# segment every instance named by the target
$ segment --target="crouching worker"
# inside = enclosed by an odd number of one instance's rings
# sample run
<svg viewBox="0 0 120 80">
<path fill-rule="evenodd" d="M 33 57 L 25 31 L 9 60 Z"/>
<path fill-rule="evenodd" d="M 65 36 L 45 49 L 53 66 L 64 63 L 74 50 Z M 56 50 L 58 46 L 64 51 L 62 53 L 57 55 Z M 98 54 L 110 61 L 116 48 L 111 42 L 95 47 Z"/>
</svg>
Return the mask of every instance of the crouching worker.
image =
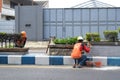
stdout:
<svg viewBox="0 0 120 80">
<path fill-rule="evenodd" d="M 88 53 L 89 53 L 91 45 L 88 41 L 88 45 L 84 45 L 83 43 L 83 39 L 80 35 L 77 39 L 77 42 L 74 46 L 72 51 L 71 56 L 74 60 L 74 63 L 73 68 L 80 68 L 84 65 L 85 65 L 87 58 L 87 56 L 83 54 L 83 51 L 87 52 Z"/>
<path fill-rule="evenodd" d="M 23 31 L 19 34 L 21 35 L 20 39 L 16 40 L 15 43 L 15 47 L 18 47 L 23 48 L 25 46 L 27 38 L 26 32 L 24 31 Z"/>
</svg>

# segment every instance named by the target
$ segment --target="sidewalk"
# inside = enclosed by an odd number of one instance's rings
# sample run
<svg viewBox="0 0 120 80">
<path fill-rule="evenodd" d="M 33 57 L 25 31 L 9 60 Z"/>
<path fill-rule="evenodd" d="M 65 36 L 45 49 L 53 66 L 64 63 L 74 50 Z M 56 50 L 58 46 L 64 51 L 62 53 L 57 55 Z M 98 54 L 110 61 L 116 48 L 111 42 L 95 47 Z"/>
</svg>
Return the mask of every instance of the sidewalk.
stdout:
<svg viewBox="0 0 120 80">
<path fill-rule="evenodd" d="M 48 45 L 49 42 L 47 41 L 27 41 L 25 47 L 32 49 L 46 49 Z"/>
<path fill-rule="evenodd" d="M 50 42 L 46 41 L 27 41 L 25 47 L 28 48 L 29 48 L 29 55 L 47 55 L 46 51 L 47 49 L 48 43 Z"/>
<path fill-rule="evenodd" d="M 20 60 L 23 60 L 21 61 L 17 60 L 20 62 L 17 64 L 20 64 L 24 62 L 24 57 L 28 59 L 29 62 L 29 58 L 33 63 L 29 63 L 32 64 L 38 64 L 43 65 L 41 64 L 46 65 L 44 64 L 49 65 L 72 65 L 74 63 L 70 56 L 50 56 L 46 54 L 46 50 L 49 42 L 47 41 L 27 41 L 25 47 L 26 47 L 30 48 L 29 53 L 30 54 L 21 57 L 17 56 L 16 59 L 19 57 Z M 91 60 L 96 61 L 101 61 L 104 66 L 120 66 L 120 57 L 114 57 L 110 56 L 112 57 L 102 56 L 94 56 L 89 58 L 91 58 Z M 25 58 L 25 64 L 29 64 L 28 61 L 27 63 Z M 10 59 L 9 56 L 8 58 Z M 32 55 L 32 59 L 31 57 Z M 13 56 L 12 57 L 13 59 Z"/>
<path fill-rule="evenodd" d="M 70 56 L 50 56 L 46 54 L 46 50 L 49 42 L 47 41 L 27 41 L 26 45 L 24 46 L 31 49 L 29 49 L 29 54 L 23 55 L 0 55 L 0 64 L 12 64 L 27 65 L 73 65 L 74 61 L 72 60 Z M 107 66 L 120 66 L 120 57 L 115 57 L 99 56 L 94 56 L 90 57 L 87 57 L 91 60 L 96 61 L 101 61 L 102 63 L 102 65 Z"/>
</svg>

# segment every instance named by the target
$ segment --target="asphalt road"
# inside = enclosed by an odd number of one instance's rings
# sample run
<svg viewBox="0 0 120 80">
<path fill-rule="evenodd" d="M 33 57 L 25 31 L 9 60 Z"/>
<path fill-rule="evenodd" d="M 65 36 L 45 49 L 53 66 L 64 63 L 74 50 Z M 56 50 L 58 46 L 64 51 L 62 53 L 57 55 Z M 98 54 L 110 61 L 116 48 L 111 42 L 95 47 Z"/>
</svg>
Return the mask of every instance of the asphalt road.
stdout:
<svg viewBox="0 0 120 80">
<path fill-rule="evenodd" d="M 120 78 L 120 67 L 111 67 L 95 68 L 79 68 L 81 69 L 75 68 L 71 68 L 71 66 L 42 66 L 36 65 L 38 66 L 30 65 L 0 65 L 0 80 L 117 80 L 115 79 L 119 80 Z"/>
</svg>

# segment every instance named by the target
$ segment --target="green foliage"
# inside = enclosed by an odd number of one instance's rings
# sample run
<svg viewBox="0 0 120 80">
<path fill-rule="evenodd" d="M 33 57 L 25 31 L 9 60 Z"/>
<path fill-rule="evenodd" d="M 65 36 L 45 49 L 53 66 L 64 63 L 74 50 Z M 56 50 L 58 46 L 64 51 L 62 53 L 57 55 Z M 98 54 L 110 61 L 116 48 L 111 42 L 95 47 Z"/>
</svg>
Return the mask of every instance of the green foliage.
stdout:
<svg viewBox="0 0 120 80">
<path fill-rule="evenodd" d="M 120 34 L 120 28 L 119 26 L 118 31 Z"/>
<path fill-rule="evenodd" d="M 0 41 L 4 39 L 4 40 L 13 39 L 14 38 L 15 39 L 16 38 L 20 38 L 22 36 L 19 34 L 9 34 L 4 32 L 0 32 Z"/>
<path fill-rule="evenodd" d="M 13 48 L 14 46 L 13 45 L 9 45 L 9 48 Z"/>
<path fill-rule="evenodd" d="M 56 44 L 75 44 L 77 40 L 77 37 L 68 37 L 70 38 L 64 38 L 59 39 L 57 38 L 53 40 L 55 41 L 52 41 Z"/>
<path fill-rule="evenodd" d="M 16 40 L 21 38 L 21 35 L 19 34 L 9 34 L 11 33 L 0 32 L 0 37 L 1 47 L 3 48 L 5 45 L 5 48 L 13 48 L 14 46 L 15 45 L 11 45 L 10 42 L 13 41 L 11 42 L 15 41 L 16 41 Z M 2 43 L 5 42 L 5 44 Z M 9 43 L 9 44 L 8 45 L 8 43 Z"/>
<path fill-rule="evenodd" d="M 4 36 L 8 35 L 4 32 L 0 32 L 0 36 L 2 37 L 6 37 Z"/>
<path fill-rule="evenodd" d="M 106 39 L 107 40 L 112 41 L 115 42 L 113 41 L 118 41 L 118 31 L 116 30 L 106 30 L 103 32 Z"/>
<path fill-rule="evenodd" d="M 54 38 L 54 43 L 57 44 L 66 44 L 66 39 L 60 39 L 56 38 L 55 40 Z"/>
<path fill-rule="evenodd" d="M 0 35 L 5 35 L 7 33 L 3 32 L 0 32 Z"/>
<path fill-rule="evenodd" d="M 86 33 L 86 40 L 91 41 L 99 42 L 101 39 L 99 34 L 97 33 Z"/>
<path fill-rule="evenodd" d="M 77 40 L 77 37 L 72 37 L 67 39 L 67 44 L 75 44 Z"/>
</svg>

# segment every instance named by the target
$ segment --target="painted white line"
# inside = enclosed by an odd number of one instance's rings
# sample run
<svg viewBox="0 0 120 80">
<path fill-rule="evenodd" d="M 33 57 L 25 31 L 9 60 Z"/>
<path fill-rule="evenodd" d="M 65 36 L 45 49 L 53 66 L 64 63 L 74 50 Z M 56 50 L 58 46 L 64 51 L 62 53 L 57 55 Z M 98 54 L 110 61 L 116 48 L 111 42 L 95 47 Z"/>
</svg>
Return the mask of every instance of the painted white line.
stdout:
<svg viewBox="0 0 120 80">
<path fill-rule="evenodd" d="M 108 70 L 118 70 L 119 69 L 120 71 L 120 67 L 116 66 L 105 66 L 107 67 L 103 67 L 97 68 L 96 67 L 91 69 L 98 70 L 105 70 L 103 71 Z"/>
<path fill-rule="evenodd" d="M 0 68 L 56 68 L 60 69 L 58 68 L 63 69 L 68 69 L 73 67 L 71 66 L 53 66 L 45 65 L 47 66 L 37 65 L 0 65 Z"/>
</svg>

